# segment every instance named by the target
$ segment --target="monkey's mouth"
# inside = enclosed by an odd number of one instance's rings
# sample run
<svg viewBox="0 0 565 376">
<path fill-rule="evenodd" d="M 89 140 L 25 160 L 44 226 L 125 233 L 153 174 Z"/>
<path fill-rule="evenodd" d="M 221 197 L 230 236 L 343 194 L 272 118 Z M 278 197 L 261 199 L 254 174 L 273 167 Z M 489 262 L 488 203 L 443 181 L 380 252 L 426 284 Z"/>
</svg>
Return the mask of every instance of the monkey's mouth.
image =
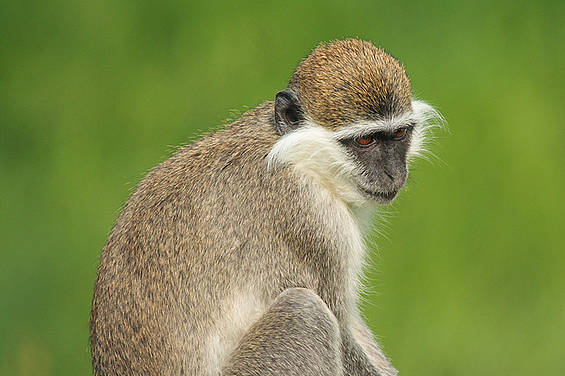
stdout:
<svg viewBox="0 0 565 376">
<path fill-rule="evenodd" d="M 365 194 L 379 202 L 386 203 L 390 202 L 391 201 L 395 198 L 399 191 L 397 190 L 387 192 L 373 191 L 361 187 L 361 188 Z"/>
</svg>

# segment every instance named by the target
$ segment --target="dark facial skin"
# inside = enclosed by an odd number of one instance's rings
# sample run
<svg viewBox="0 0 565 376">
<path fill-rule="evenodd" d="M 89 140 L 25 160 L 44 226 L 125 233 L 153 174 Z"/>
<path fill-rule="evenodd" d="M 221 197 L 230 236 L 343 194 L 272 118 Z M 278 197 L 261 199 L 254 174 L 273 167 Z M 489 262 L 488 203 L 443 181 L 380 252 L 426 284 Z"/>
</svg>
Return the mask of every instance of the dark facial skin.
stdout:
<svg viewBox="0 0 565 376">
<path fill-rule="evenodd" d="M 393 132 L 386 131 L 369 134 L 359 138 L 341 140 L 342 143 L 363 168 L 359 181 L 359 186 L 365 194 L 380 203 L 387 203 L 393 200 L 406 181 L 408 174 L 406 163 L 408 150 L 410 145 L 412 126 L 408 125 L 397 129 Z"/>
</svg>

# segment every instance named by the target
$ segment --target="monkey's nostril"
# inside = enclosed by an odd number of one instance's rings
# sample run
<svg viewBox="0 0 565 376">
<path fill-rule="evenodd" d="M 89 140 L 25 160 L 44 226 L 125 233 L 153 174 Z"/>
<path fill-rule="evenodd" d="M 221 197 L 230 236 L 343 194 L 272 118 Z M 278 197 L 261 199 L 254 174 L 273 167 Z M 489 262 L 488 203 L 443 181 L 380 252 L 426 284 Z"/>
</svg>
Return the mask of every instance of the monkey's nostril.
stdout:
<svg viewBox="0 0 565 376">
<path fill-rule="evenodd" d="M 392 174 L 387 171 L 387 169 L 384 169 L 385 174 L 389 177 L 391 181 L 394 181 L 394 178 Z"/>
</svg>

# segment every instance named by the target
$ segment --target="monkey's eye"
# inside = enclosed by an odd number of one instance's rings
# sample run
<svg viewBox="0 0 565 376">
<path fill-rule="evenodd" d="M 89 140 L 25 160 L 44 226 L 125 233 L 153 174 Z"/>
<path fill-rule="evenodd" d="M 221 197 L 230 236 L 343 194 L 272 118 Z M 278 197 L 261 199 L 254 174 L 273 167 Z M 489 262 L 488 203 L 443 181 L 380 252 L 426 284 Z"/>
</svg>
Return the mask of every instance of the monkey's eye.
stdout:
<svg viewBox="0 0 565 376">
<path fill-rule="evenodd" d="M 405 128 L 401 128 L 396 130 L 395 129 L 394 138 L 396 140 L 401 140 L 405 137 L 407 133 L 407 129 Z"/>
<path fill-rule="evenodd" d="M 368 135 L 369 136 L 364 136 L 356 138 L 355 141 L 358 145 L 363 146 L 363 147 L 371 145 L 375 140 L 374 139 L 372 136 Z"/>
</svg>

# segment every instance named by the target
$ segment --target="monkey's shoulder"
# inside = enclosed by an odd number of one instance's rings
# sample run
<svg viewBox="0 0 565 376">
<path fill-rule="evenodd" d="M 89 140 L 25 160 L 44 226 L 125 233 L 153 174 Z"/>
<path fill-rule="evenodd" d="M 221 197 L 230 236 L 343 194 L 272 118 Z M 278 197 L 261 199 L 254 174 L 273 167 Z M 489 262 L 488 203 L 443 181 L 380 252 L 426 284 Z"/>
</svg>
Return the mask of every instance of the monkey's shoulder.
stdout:
<svg viewBox="0 0 565 376">
<path fill-rule="evenodd" d="M 209 174 L 219 168 L 226 169 L 225 163 L 231 163 L 244 159 L 248 165 L 252 160 L 262 159 L 270 150 L 279 138 L 274 127 L 274 119 L 273 102 L 267 102 L 246 112 L 233 122 L 205 135 L 196 141 L 179 149 L 173 156 L 155 168 L 152 172 L 157 173 L 165 173 L 202 172 Z"/>
<path fill-rule="evenodd" d="M 203 137 L 191 144 L 182 147 L 172 156 L 155 167 L 141 180 L 126 206 L 136 208 L 137 210 L 167 206 L 189 206 L 202 203 L 192 201 L 212 199 L 231 194 L 236 190 L 243 194 L 254 195 L 250 190 L 258 189 L 255 185 L 264 181 L 266 174 L 266 165 L 265 158 L 280 136 L 276 132 L 273 125 L 274 116 L 272 102 L 267 102 L 247 112 L 234 122 Z"/>
</svg>

